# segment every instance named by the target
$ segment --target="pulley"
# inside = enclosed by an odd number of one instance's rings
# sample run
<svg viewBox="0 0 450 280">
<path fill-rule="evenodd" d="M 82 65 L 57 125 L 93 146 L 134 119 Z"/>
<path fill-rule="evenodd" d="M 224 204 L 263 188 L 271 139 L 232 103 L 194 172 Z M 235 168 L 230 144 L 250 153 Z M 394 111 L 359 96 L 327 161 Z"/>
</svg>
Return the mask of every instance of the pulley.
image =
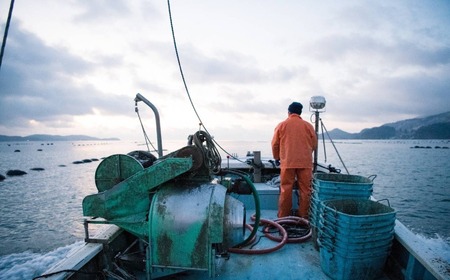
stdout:
<svg viewBox="0 0 450 280">
<path fill-rule="evenodd" d="M 117 155 L 112 155 L 104 159 L 99 165 L 96 170 L 95 175 L 95 183 L 97 188 L 100 193 L 109 189 L 128 178 L 144 169 L 142 165 L 139 161 L 132 157 L 127 155 L 119 154 L 115 154 Z"/>
</svg>

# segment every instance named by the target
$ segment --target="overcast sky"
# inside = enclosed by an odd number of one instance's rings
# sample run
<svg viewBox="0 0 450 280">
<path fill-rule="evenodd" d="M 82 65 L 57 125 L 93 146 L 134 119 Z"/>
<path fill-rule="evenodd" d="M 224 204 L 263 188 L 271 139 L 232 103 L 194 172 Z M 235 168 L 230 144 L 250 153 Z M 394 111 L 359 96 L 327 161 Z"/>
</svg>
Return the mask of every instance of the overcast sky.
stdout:
<svg viewBox="0 0 450 280">
<path fill-rule="evenodd" d="M 386 123 L 450 111 L 450 1 L 307 1 L 231 0 L 223 1 L 171 0 L 171 7 L 179 55 L 192 100 L 206 128 L 219 140 L 270 140 L 275 126 L 287 116 L 287 107 L 293 100 L 304 104 L 303 118 L 310 120 L 309 104 L 310 96 L 321 95 L 327 99 L 326 112 L 321 116 L 328 130 L 339 128 L 349 132 L 357 132 Z M 175 55 L 166 1 L 92 0 L 88 1 L 18 0 L 15 5 L 0 75 L 0 134 L 25 136 L 39 133 L 64 135 L 83 134 L 98 137 L 118 137 L 122 139 L 142 139 L 139 121 L 135 112 L 134 96 L 139 92 L 154 104 L 160 112 L 163 139 L 184 139 L 198 129 L 198 121 L 184 88 Z M 156 139 L 153 112 L 141 102 L 138 106 L 150 139 Z M 0 1 L 0 23 L 3 36 L 10 0 Z"/>
</svg>

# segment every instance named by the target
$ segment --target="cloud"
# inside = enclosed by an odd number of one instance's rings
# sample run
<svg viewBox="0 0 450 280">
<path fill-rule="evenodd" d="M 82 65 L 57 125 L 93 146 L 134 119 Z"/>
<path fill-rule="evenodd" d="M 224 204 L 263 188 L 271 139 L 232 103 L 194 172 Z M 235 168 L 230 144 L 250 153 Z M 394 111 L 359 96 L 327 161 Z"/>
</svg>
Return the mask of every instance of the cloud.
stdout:
<svg viewBox="0 0 450 280">
<path fill-rule="evenodd" d="M 396 40 L 384 40 L 371 36 L 359 34 L 335 34 L 317 40 L 304 47 L 300 52 L 312 54 L 308 61 L 310 70 L 316 77 L 321 74 L 330 78 L 321 83 L 326 96 L 329 101 L 330 111 L 339 112 L 334 115 L 342 120 L 358 119 L 362 121 L 383 123 L 400 120 L 411 117 L 431 115 L 448 111 L 450 107 L 450 102 L 448 97 L 450 85 L 450 46 L 445 44 L 436 44 L 432 47 L 409 41 L 403 38 L 396 38 Z"/>
<path fill-rule="evenodd" d="M 253 57 L 247 56 L 240 53 L 231 51 L 223 52 L 216 51 L 213 55 L 209 55 L 203 52 L 198 48 L 191 45 L 187 46 L 184 46 L 183 50 L 179 52 L 182 67 L 188 70 L 186 74 L 192 82 L 199 83 L 222 83 L 226 82 L 230 83 L 239 84 L 252 82 L 253 83 L 263 81 L 267 74 L 259 68 L 258 69 L 257 63 Z"/>
<path fill-rule="evenodd" d="M 288 5 L 264 4 L 255 9 L 250 5 L 194 2 L 188 4 L 181 2 L 173 6 L 178 49 L 185 77 L 194 103 L 202 118 L 209 126 L 231 131 L 233 127 L 272 132 L 273 124 L 284 118 L 288 104 L 298 100 L 305 105 L 305 118 L 309 119 L 306 104 L 312 95 L 324 95 L 328 101 L 326 117 L 332 124 L 328 127 L 355 130 L 407 118 L 434 114 L 449 110 L 448 92 L 450 77 L 450 37 L 445 23 L 450 23 L 445 11 L 449 6 L 440 2 L 434 5 L 400 2 L 364 2 L 292 4 Z M 173 133 L 197 123 L 182 83 L 174 51 L 165 3 L 96 0 L 84 2 L 71 1 L 58 4 L 52 11 L 61 11 L 61 15 L 47 18 L 47 10 L 29 11 L 38 8 L 32 0 L 19 12 L 10 32 L 4 63 L 0 77 L 0 133 L 20 126 L 25 131 L 35 123 L 40 123 L 44 134 L 46 127 L 71 128 L 95 124 L 111 127 L 121 119 L 128 119 L 132 114 L 134 93 L 140 92 L 155 104 L 160 111 L 166 129 L 173 129 Z M 182 123 L 174 112 L 183 113 Z M 24 28 L 17 23 L 21 18 Z"/>
<path fill-rule="evenodd" d="M 124 104 L 125 96 L 108 95 L 97 89 L 93 85 L 86 83 L 81 83 L 77 80 L 90 74 L 95 69 L 96 65 L 77 56 L 70 54 L 67 50 L 46 45 L 38 37 L 20 28 L 19 24 L 14 24 L 11 28 L 0 77 L 0 101 L 1 107 L 0 114 L 1 126 L 12 128 L 16 126 L 27 126 L 30 120 L 51 124 L 57 123 L 62 128 L 66 122 L 69 127 L 73 117 L 88 114 L 93 114 L 95 108 L 105 114 L 124 114 L 130 110 Z"/>
<path fill-rule="evenodd" d="M 98 23 L 99 20 L 103 19 L 107 20 L 112 17 L 119 18 L 124 17 L 124 15 L 128 15 L 130 12 L 128 5 L 128 1 L 120 0 L 108 1 L 110 0 L 93 0 L 89 1 L 84 1 L 80 2 L 80 6 L 81 10 L 77 16 L 75 16 L 74 20 L 79 23 L 82 22 L 94 22 Z"/>
</svg>

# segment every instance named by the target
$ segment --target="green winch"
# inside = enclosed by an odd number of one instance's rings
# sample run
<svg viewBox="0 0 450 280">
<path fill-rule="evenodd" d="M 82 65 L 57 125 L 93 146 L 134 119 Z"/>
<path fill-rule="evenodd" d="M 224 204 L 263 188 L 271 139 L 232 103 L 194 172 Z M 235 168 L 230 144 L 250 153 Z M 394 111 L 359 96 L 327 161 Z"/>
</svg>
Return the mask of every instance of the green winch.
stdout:
<svg viewBox="0 0 450 280">
<path fill-rule="evenodd" d="M 219 248 L 229 248 L 243 242 L 244 238 L 245 209 L 242 203 L 227 193 L 227 188 L 215 181 L 211 161 L 220 167 L 220 160 L 208 158 L 211 152 L 204 139 L 210 136 L 201 130 L 195 139 L 203 139 L 160 158 L 148 156 L 152 164 L 144 163 L 136 157 L 136 153 L 129 155 L 118 154 L 105 158 L 96 169 L 95 180 L 99 193 L 87 196 L 83 199 L 83 215 L 104 218 L 106 223 L 115 224 L 147 244 L 145 262 L 147 272 L 151 279 L 152 272 L 162 268 L 175 271 L 186 270 L 206 270 L 211 277 L 214 272 L 214 257 Z"/>
</svg>

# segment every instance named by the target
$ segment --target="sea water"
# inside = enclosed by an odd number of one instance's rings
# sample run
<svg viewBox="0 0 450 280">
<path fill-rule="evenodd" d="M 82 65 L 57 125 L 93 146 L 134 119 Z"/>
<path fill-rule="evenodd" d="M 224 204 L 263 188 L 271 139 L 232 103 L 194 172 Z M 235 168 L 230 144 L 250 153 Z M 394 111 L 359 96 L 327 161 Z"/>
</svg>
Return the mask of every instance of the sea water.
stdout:
<svg viewBox="0 0 450 280">
<path fill-rule="evenodd" d="M 84 234 L 81 200 L 87 195 L 97 193 L 95 185 L 95 171 L 102 158 L 114 154 L 124 154 L 136 150 L 146 150 L 147 146 L 131 141 L 80 141 L 78 142 L 20 142 L 16 143 L 0 142 L 0 173 L 7 178 L 0 183 L 0 279 L 30 279 L 40 275 L 62 257 L 81 246 Z M 346 173 L 365 176 L 378 175 L 374 180 L 374 197 L 390 204 L 397 212 L 397 218 L 422 239 L 424 244 L 435 249 L 445 261 L 450 262 L 450 223 L 448 219 L 450 215 L 450 142 L 446 140 L 416 140 L 364 141 L 349 140 L 320 143 L 319 160 L 322 164 L 331 165 Z M 249 151 L 261 151 L 262 157 L 271 157 L 270 141 L 241 142 L 231 141 L 219 142 L 221 148 L 234 155 L 243 156 Z M 184 141 L 164 142 L 164 155 L 185 145 Z M 6 176 L 6 171 L 15 169 L 22 170 L 28 173 L 22 176 Z M 81 165 L 73 162 L 84 161 Z M 44 170 L 30 170 L 37 168 Z"/>
</svg>

